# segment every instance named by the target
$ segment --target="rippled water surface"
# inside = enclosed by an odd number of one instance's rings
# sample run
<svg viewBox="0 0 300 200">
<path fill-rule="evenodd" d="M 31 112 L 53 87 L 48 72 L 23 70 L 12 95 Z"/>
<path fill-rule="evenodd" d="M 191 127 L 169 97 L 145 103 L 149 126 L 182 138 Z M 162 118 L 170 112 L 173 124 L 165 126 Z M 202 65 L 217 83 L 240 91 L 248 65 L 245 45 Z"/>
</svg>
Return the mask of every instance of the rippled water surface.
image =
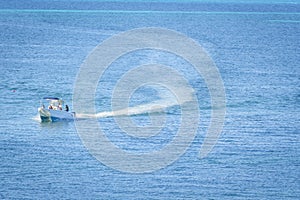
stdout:
<svg viewBox="0 0 300 200">
<path fill-rule="evenodd" d="M 45 199 L 63 198 L 70 199 L 216 199 L 300 199 L 300 193 L 300 134 L 299 124 L 300 116 L 300 73 L 299 62 L 300 8 L 298 4 L 252 4 L 248 5 L 225 4 L 148 4 L 138 3 L 122 4 L 122 10 L 118 4 L 83 4 L 77 3 L 72 7 L 68 4 L 14 4 L 1 1 L 0 7 L 0 96 L 1 113 L 0 118 L 0 197 L 6 199 L 30 198 Z M 44 96 L 60 96 L 72 107 L 73 87 L 81 64 L 94 47 L 116 33 L 140 27 L 159 27 L 171 29 L 182 33 L 200 43 L 215 62 L 223 79 L 226 95 L 226 117 L 222 134 L 212 152 L 205 159 L 199 159 L 198 154 L 210 121 L 210 98 L 208 90 L 203 80 L 186 61 L 165 52 L 145 50 L 121 58 L 106 71 L 99 84 L 96 97 L 96 108 L 98 112 L 110 111 L 110 99 L 114 86 L 126 71 L 136 66 L 151 62 L 167 64 L 182 73 L 194 89 L 199 103 L 200 115 L 199 127 L 194 140 L 185 153 L 174 163 L 160 170 L 149 173 L 135 174 L 117 171 L 96 160 L 85 147 L 76 131 L 75 122 L 40 123 L 36 118 L 40 99 Z M 175 106 L 166 110 L 166 125 L 161 134 L 156 135 L 149 140 L 137 139 L 124 134 L 117 126 L 113 117 L 99 118 L 103 131 L 112 142 L 128 151 L 149 151 L 159 149 L 171 141 L 180 125 L 180 108 Z M 159 97 L 157 91 L 147 87 L 138 89 L 132 96 L 131 105 L 154 101 Z M 149 124 L 149 116 L 145 113 L 132 116 L 132 121 L 141 126 Z M 101 10 L 91 11 L 92 7 Z"/>
</svg>

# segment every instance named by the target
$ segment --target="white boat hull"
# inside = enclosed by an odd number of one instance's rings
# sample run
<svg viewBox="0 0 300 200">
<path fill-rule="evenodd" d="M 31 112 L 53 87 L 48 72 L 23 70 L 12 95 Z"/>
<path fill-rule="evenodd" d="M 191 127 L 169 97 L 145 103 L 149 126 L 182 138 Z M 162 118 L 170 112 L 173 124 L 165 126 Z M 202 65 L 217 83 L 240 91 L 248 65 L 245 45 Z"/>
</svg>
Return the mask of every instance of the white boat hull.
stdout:
<svg viewBox="0 0 300 200">
<path fill-rule="evenodd" d="M 69 112 L 61 110 L 46 109 L 46 108 L 41 107 L 37 109 L 39 110 L 38 111 L 42 122 L 49 122 L 65 120 L 74 120 L 75 116 L 75 113 L 71 112 Z"/>
</svg>

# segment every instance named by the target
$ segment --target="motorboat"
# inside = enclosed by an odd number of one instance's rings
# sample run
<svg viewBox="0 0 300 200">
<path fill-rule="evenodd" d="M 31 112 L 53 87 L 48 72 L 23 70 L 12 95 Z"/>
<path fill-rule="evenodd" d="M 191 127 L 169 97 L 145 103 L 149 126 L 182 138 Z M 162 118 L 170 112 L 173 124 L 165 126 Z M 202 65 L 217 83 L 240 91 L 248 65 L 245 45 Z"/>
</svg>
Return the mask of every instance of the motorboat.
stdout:
<svg viewBox="0 0 300 200">
<path fill-rule="evenodd" d="M 70 112 L 69 109 L 68 105 L 65 105 L 64 107 L 64 102 L 61 98 L 51 97 L 44 97 L 41 101 L 41 107 L 38 108 L 38 112 L 40 116 L 41 121 L 44 122 L 51 122 L 65 120 L 74 120 L 75 116 L 75 114 L 74 112 Z M 45 105 L 46 103 L 47 107 Z"/>
</svg>

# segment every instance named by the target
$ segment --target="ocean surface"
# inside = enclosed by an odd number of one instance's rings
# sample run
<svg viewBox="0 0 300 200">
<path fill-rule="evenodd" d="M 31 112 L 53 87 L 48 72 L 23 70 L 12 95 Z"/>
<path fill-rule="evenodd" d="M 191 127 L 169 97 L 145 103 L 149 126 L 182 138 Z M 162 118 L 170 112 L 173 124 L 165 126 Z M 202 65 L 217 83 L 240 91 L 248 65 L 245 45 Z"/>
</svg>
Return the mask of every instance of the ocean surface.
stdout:
<svg viewBox="0 0 300 200">
<path fill-rule="evenodd" d="M 300 4 L 296 2 L 282 3 L 275 1 L 263 4 L 255 3 L 178 3 L 174 2 L 160 3 L 127 2 L 109 3 L 101 3 L 94 1 L 5 1 L 0 0 L 0 109 L 0 199 L 300 199 L 300 24 Z M 98 161 L 84 145 L 73 121 L 66 122 L 42 123 L 38 120 L 37 109 L 40 105 L 40 99 L 45 96 L 62 97 L 73 112 L 73 95 L 75 82 L 82 64 L 95 47 L 116 34 L 133 29 L 144 27 L 157 27 L 179 32 L 199 43 L 213 60 L 218 68 L 223 81 L 226 95 L 226 115 L 223 129 L 214 148 L 207 157 L 199 159 L 199 151 L 204 140 L 211 118 L 210 93 L 204 81 L 191 65 L 179 57 L 169 53 L 151 49 L 141 50 L 135 53 L 122 56 L 107 69 L 99 82 L 96 92 L 95 108 L 99 114 L 97 119 L 108 139 L 121 149 L 135 153 L 158 151 L 170 142 L 180 127 L 181 111 L 180 105 L 166 107 L 164 112 L 151 113 L 153 118 L 163 115 L 166 120 L 161 132 L 149 138 L 136 138 L 125 133 L 115 121 L 119 116 L 103 117 L 105 112 L 111 112 L 111 100 L 115 85 L 127 71 L 144 64 L 159 63 L 170 66 L 181 73 L 191 86 L 198 101 L 199 117 L 199 125 L 195 137 L 184 154 L 174 162 L 158 170 L 142 173 L 131 173 L 117 170 Z M 133 93 L 129 102 L 130 106 L 139 109 L 138 105 L 154 102 L 162 98 L 161 93 L 152 87 L 143 86 Z M 138 110 L 132 115 L 127 116 L 139 127 L 148 126 L 150 122 L 148 111 Z"/>
</svg>

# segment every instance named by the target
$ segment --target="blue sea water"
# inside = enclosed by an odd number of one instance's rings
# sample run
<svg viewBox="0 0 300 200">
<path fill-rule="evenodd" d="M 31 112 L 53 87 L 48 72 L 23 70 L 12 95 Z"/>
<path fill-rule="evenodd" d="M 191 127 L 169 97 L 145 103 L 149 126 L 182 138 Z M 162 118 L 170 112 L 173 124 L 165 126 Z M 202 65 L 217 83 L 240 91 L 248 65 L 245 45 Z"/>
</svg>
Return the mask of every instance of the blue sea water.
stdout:
<svg viewBox="0 0 300 200">
<path fill-rule="evenodd" d="M 46 1 L 0 1 L 0 81 L 0 158 L 0 199 L 300 199 L 300 193 L 300 113 L 300 46 L 299 42 L 300 28 L 300 6 L 296 3 L 241 4 L 237 3 L 146 3 L 140 2 L 118 3 L 90 1 L 54 2 Z M 97 96 L 96 108 L 99 112 L 110 111 L 110 102 L 111 94 L 117 81 L 131 67 L 151 61 L 170 65 L 181 72 L 193 87 L 199 103 L 200 115 L 199 127 L 194 140 L 185 153 L 174 163 L 160 170 L 148 173 L 137 174 L 118 171 L 97 161 L 84 146 L 76 130 L 74 122 L 41 123 L 35 119 L 40 99 L 44 96 L 60 96 L 72 107 L 74 84 L 81 65 L 89 53 L 100 43 L 117 33 L 141 27 L 159 27 L 178 31 L 193 39 L 203 46 L 216 64 L 223 79 L 226 95 L 226 116 L 223 131 L 214 149 L 207 157 L 199 159 L 199 151 L 209 125 L 211 112 L 209 91 L 200 76 L 194 73 L 191 66 L 170 54 L 149 50 L 143 50 L 134 55 L 122 58 L 106 71 L 99 84 L 99 91 L 103 92 Z M 180 124 L 180 108 L 172 107 L 166 113 L 167 122 L 162 134 L 157 135 L 149 140 L 135 139 L 122 133 L 115 123 L 113 117 L 99 119 L 108 138 L 121 148 L 131 151 L 148 151 L 161 148 L 172 140 Z M 136 91 L 130 104 L 149 102 L 157 99 L 157 92 L 146 87 Z M 140 115 L 132 116 L 132 120 L 140 126 L 149 123 L 148 114 Z"/>
</svg>

